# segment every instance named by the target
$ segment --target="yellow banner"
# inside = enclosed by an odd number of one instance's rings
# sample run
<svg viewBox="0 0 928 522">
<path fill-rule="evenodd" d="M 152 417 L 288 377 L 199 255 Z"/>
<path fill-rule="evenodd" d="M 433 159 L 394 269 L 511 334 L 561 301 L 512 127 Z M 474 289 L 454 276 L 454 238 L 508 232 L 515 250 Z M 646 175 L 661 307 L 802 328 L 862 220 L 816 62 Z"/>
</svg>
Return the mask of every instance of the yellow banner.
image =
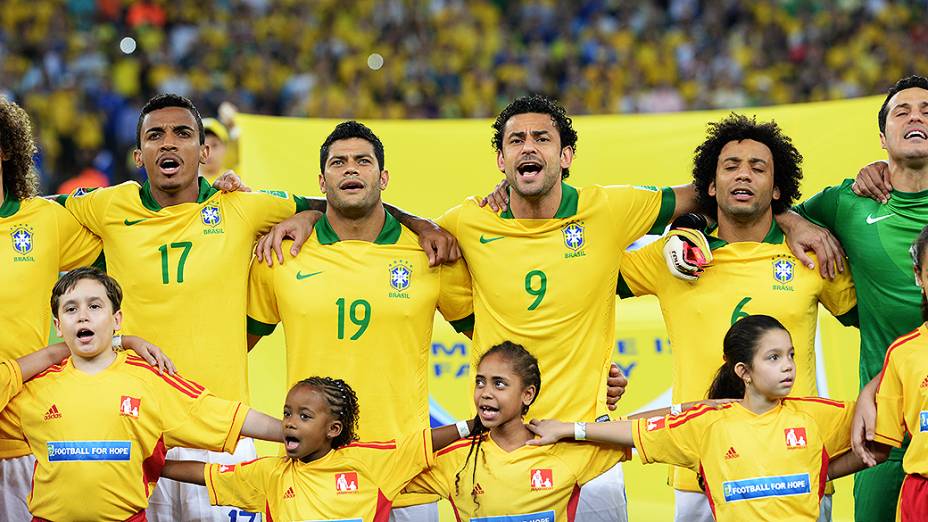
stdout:
<svg viewBox="0 0 928 522">
<path fill-rule="evenodd" d="M 434 217 L 471 195 L 486 195 L 501 178 L 490 142 L 492 133 L 489 120 L 389 120 L 365 122 L 381 137 L 386 149 L 385 165 L 392 175 L 384 200 L 420 215 Z M 690 182 L 693 149 L 704 140 L 706 123 L 726 116 L 727 110 L 660 115 L 588 116 L 573 118 L 580 137 L 570 181 L 574 185 L 603 184 L 677 185 Z M 760 120 L 776 119 L 805 157 L 803 192 L 806 197 L 825 187 L 855 176 L 861 166 L 885 156 L 879 145 L 876 116 L 883 98 L 870 98 L 737 111 L 757 115 Z M 339 120 L 313 120 L 241 115 L 240 168 L 247 183 L 254 188 L 280 189 L 303 195 L 319 195 L 319 146 Z M 649 297 L 620 302 L 617 314 L 617 338 L 613 357 L 631 379 L 618 413 L 669 403 L 670 350 L 657 302 Z M 430 386 L 433 416 L 440 421 L 467 417 L 472 396 L 467 370 L 469 342 L 437 317 L 431 352 Z M 820 369 L 822 392 L 839 399 L 857 398 L 857 331 L 843 328 L 822 309 Z M 672 520 L 672 489 L 657 486 L 666 482 L 665 466 L 643 466 L 636 461 L 625 464 L 630 520 Z M 280 411 L 287 386 L 285 382 L 283 336 L 280 329 L 251 354 L 250 379 L 255 407 L 274 414 Z M 851 480 L 838 480 L 833 520 L 852 520 Z"/>
</svg>

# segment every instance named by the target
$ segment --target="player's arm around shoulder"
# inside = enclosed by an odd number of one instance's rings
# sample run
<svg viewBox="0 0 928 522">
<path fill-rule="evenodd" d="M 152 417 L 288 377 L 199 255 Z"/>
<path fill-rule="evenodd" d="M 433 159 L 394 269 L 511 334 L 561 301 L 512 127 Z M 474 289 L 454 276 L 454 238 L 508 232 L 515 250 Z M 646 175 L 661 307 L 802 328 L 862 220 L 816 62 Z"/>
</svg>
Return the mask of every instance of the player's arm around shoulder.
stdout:
<svg viewBox="0 0 928 522">
<path fill-rule="evenodd" d="M 851 326 L 859 328 L 860 324 L 859 320 L 857 304 L 856 288 L 851 271 L 845 259 L 845 271 L 837 272 L 834 279 L 820 278 L 821 289 L 819 293 L 819 300 L 834 317 L 845 326 Z"/>
<path fill-rule="evenodd" d="M 199 463 L 199 469 L 185 470 L 185 478 L 199 479 L 195 483 L 207 486 L 211 505 L 233 505 L 252 512 L 263 512 L 266 506 L 266 500 L 277 492 L 272 491 L 275 482 L 274 478 L 284 473 L 284 459 L 280 457 L 263 457 L 255 460 L 232 465 Z M 200 476 L 193 476 L 198 471 Z"/>
</svg>

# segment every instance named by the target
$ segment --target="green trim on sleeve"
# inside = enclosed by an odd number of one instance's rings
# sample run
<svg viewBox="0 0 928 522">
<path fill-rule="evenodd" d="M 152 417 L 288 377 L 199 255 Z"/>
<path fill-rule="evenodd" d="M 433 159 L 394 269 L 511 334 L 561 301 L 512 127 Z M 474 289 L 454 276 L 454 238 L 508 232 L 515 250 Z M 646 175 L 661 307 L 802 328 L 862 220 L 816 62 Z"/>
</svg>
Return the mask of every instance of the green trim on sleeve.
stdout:
<svg viewBox="0 0 928 522">
<path fill-rule="evenodd" d="M 475 324 L 475 316 L 473 313 L 468 316 L 461 319 L 450 321 L 449 322 L 456 332 L 461 333 L 468 331 L 473 331 Z"/>
<path fill-rule="evenodd" d="M 68 198 L 68 194 L 60 194 L 58 195 L 52 196 L 55 202 L 62 206 L 62 207 L 66 207 L 66 203 Z"/>
<path fill-rule="evenodd" d="M 661 203 L 658 215 L 648 234 L 662 234 L 664 230 L 670 223 L 673 216 L 676 205 L 676 197 L 672 187 L 665 187 L 661 189 Z"/>
<path fill-rule="evenodd" d="M 270 335 L 276 328 L 277 324 L 269 324 L 258 321 L 249 316 L 247 318 L 247 333 L 252 335 L 265 336 Z"/>
<path fill-rule="evenodd" d="M 101 250 L 100 254 L 96 259 L 91 265 L 91 266 L 100 270 L 106 272 L 106 262 L 105 253 Z"/>
<path fill-rule="evenodd" d="M 296 208 L 295 213 L 306 211 L 311 209 L 309 199 L 305 197 L 301 196 L 294 195 L 293 198 L 296 204 Z"/>
<path fill-rule="evenodd" d="M 839 316 L 836 316 L 836 319 L 843 325 L 849 327 L 853 327 L 860 328 L 860 323 L 859 319 L 858 308 L 856 304 L 852 309 L 845 313 Z"/>
<path fill-rule="evenodd" d="M 7 218 L 19 211 L 21 205 L 19 200 L 15 198 L 11 190 L 5 191 L 4 199 L 0 208 L 0 218 Z"/>
<path fill-rule="evenodd" d="M 616 295 L 623 299 L 628 298 L 635 297 L 635 294 L 631 290 L 621 273 L 619 273 L 618 276 L 616 288 Z"/>
</svg>

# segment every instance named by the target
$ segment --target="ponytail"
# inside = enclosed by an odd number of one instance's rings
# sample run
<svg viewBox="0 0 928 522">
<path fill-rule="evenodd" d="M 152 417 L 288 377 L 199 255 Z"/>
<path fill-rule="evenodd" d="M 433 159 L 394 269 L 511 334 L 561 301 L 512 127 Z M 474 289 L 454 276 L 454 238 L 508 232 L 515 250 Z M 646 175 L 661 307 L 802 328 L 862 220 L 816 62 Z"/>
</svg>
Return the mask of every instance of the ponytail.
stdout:
<svg viewBox="0 0 928 522">
<path fill-rule="evenodd" d="M 745 384 L 742 378 L 735 373 L 735 368 L 738 363 L 742 363 L 751 369 L 751 364 L 758 347 L 758 341 L 768 331 L 776 329 L 786 331 L 785 327 L 775 318 L 765 315 L 750 315 L 733 324 L 725 335 L 723 342 L 723 350 L 725 363 L 719 368 L 707 394 L 707 399 L 742 399 L 745 394 Z"/>
</svg>

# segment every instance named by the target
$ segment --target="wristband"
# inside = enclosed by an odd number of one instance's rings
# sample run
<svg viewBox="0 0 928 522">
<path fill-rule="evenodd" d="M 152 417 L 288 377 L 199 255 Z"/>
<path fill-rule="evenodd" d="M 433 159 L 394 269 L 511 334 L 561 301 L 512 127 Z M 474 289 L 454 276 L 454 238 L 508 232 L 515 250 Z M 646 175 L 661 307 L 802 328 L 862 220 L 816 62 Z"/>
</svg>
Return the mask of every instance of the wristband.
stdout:
<svg viewBox="0 0 928 522">
<path fill-rule="evenodd" d="M 682 413 L 682 404 L 672 404 L 670 407 L 670 411 L 671 415 L 678 415 Z"/>
<path fill-rule="evenodd" d="M 113 335 L 111 345 L 113 349 L 117 351 L 121 351 L 123 349 L 122 340 L 122 336 L 120 335 Z"/>
<path fill-rule="evenodd" d="M 586 440 L 586 422 L 574 422 L 574 440 L 581 441 Z"/>
<path fill-rule="evenodd" d="M 470 430 L 468 426 L 467 421 L 462 420 L 455 423 L 460 438 L 467 438 L 470 434 Z"/>
</svg>

